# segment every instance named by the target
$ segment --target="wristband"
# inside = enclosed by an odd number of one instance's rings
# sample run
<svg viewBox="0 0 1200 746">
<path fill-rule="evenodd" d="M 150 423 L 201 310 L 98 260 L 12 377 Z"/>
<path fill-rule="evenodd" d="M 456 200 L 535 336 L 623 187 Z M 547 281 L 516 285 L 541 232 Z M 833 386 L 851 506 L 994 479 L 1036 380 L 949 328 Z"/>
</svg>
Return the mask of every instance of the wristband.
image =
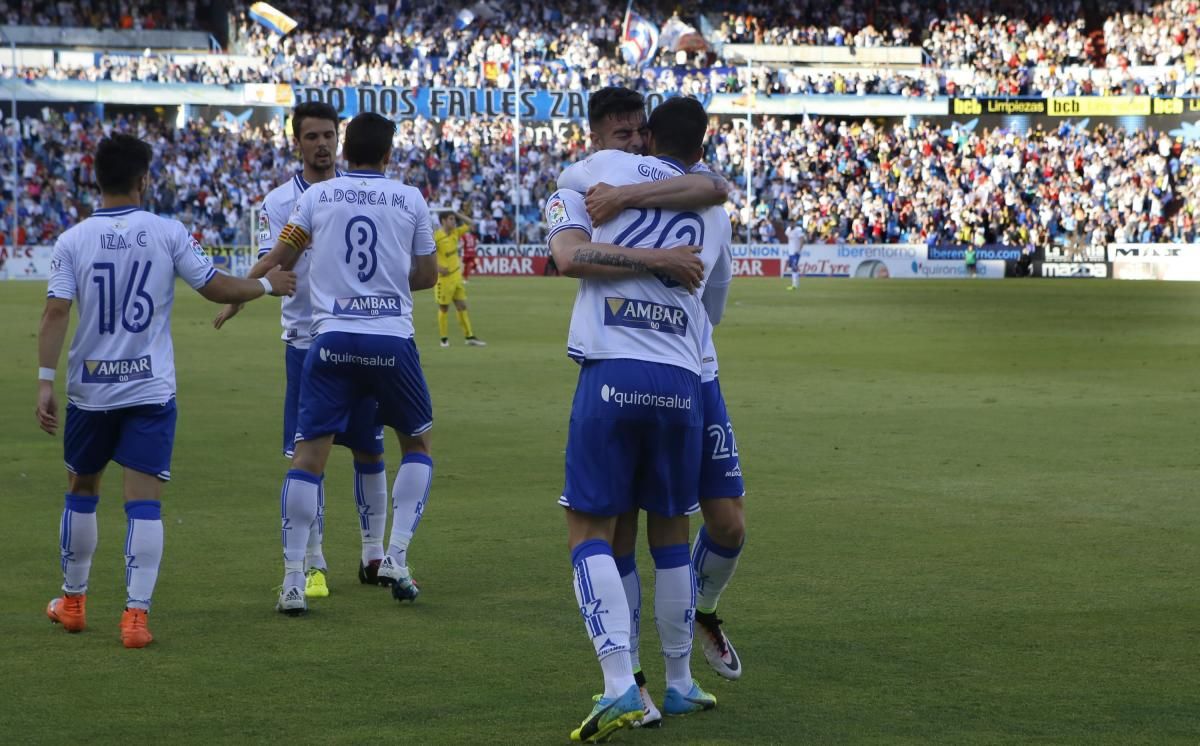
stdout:
<svg viewBox="0 0 1200 746">
<path fill-rule="evenodd" d="M 56 377 L 56 369 L 52 368 L 39 367 L 38 372 L 38 380 L 43 381 L 54 382 Z"/>
<path fill-rule="evenodd" d="M 266 295 L 272 294 L 273 290 L 271 282 L 265 277 L 261 277 L 263 278 L 258 278 L 258 280 L 262 286 Z"/>
</svg>

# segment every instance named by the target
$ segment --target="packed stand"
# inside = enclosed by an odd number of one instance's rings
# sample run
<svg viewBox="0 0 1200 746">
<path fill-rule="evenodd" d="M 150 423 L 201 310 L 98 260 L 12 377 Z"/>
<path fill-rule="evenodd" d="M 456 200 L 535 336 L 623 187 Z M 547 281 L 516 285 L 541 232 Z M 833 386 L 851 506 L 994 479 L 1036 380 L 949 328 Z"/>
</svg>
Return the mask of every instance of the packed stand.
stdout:
<svg viewBox="0 0 1200 746">
<path fill-rule="evenodd" d="M 972 132 L 956 125 L 944 132 L 928 123 L 877 128 L 871 122 L 801 121 L 766 118 L 758 130 L 753 176 L 753 207 L 745 208 L 745 129 L 741 122 L 726 123 L 710 137 L 708 160 L 723 169 L 739 188 L 728 206 L 742 235 L 749 229 L 757 241 L 782 241 L 781 227 L 799 223 L 813 241 L 863 243 L 992 243 L 1039 247 L 1081 243 L 1098 248 L 1110 242 L 1200 242 L 1196 213 L 1200 202 L 1200 139 L 1187 144 L 1169 135 L 1148 130 L 1135 133 L 1103 125 L 1085 131 L 1065 123 L 1053 130 Z"/>
<path fill-rule="evenodd" d="M 6 196 L 12 194 L 12 137 L 21 139 L 17 208 L 19 244 L 50 243 L 64 230 L 89 215 L 97 205 L 98 193 L 93 186 L 92 153 L 100 139 L 114 132 L 127 132 L 145 139 L 156 150 L 147 209 L 182 221 L 205 246 L 250 244 L 251 207 L 298 170 L 293 145 L 278 126 L 243 127 L 192 122 L 180 130 L 158 119 L 117 117 L 106 121 L 73 111 L 23 119 L 20 135 L 7 128 L 0 144 L 0 174 Z M 513 126 L 507 119 L 485 124 L 463 120 L 432 121 L 419 119 L 399 123 L 392 174 L 422 189 L 430 204 L 461 210 L 479 220 L 482 237 L 492 242 L 515 239 Z M 527 240 L 540 240 L 540 205 L 553 189 L 561 163 L 576 159 L 587 147 L 583 130 L 576 124 L 535 123 L 523 127 L 523 174 L 519 185 Z M 8 244 L 13 205 L 3 200 L 0 233 Z"/>
<path fill-rule="evenodd" d="M 523 88 L 585 90 L 618 83 L 646 91 L 677 90 L 688 94 L 741 93 L 750 88 L 764 94 L 838 95 L 973 96 L 1146 94 L 1179 96 L 1200 94 L 1196 63 L 1200 18 L 1196 0 L 1168 0 L 1128 13 L 1112 2 L 1103 29 L 1088 33 L 1080 0 L 966 0 L 935 7 L 909 0 L 893 5 L 861 0 L 831 5 L 820 1 L 737 3 L 738 11 L 723 10 L 721 2 L 685 8 L 683 18 L 716 20 L 703 28 L 708 47 L 691 51 L 662 49 L 645 68 L 627 65 L 618 51 L 623 12 L 581 0 L 533 0 L 514 6 L 475 7 L 480 16 L 460 29 L 453 13 L 440 6 L 343 0 L 337 3 L 299 3 L 287 6 L 301 26 L 281 38 L 236 10 L 229 55 L 106 54 L 94 66 L 21 69 L 17 74 L 26 78 L 124 82 L 229 84 L 275 82 L 308 85 L 361 85 L 512 88 L 516 71 L 514 50 L 520 50 Z M 926 51 L 927 65 L 912 69 L 871 67 L 836 69 L 782 65 L 758 66 L 749 74 L 718 54 L 726 43 L 868 47 L 918 45 Z M 197 16 L 196 3 L 96 3 L 87 15 L 73 3 L 23 3 L 7 15 L 42 25 L 88 21 L 85 25 L 188 26 L 182 19 Z M 663 24 L 668 8 L 654 16 Z"/>
<path fill-rule="evenodd" d="M 21 25 L 51 27 L 77 27 L 101 29 L 142 30 L 166 29 L 171 30 L 195 30 L 202 11 L 206 12 L 210 3 L 196 0 L 163 2 L 150 0 L 88 0 L 84 2 L 65 0 L 34 1 L 30 0 L 0 0 L 0 17 L 5 25 Z"/>
<path fill-rule="evenodd" d="M 1196 242 L 1200 237 L 1194 218 L 1200 202 L 1200 140 L 1187 144 L 1167 134 L 1145 131 L 1132 134 L 1104 125 L 1085 131 L 1065 123 L 1053 130 L 973 132 L 956 126 L 944 132 L 927 123 L 878 128 L 871 123 L 767 118 L 759 123 L 753 167 L 753 204 L 745 207 L 745 124 L 740 120 L 727 122 L 711 133 L 706 160 L 729 178 L 734 188 L 729 205 L 739 241 L 749 228 L 755 241 L 782 241 L 782 228 L 799 222 L 814 241 L 996 243 L 1032 245 L 1086 241 L 1095 247 L 1110 242 Z M 23 243 L 49 242 L 96 207 L 90 154 L 99 138 L 113 131 L 130 131 L 150 141 L 156 153 L 149 209 L 184 221 L 205 245 L 249 244 L 250 207 L 297 169 L 290 142 L 276 126 L 236 129 L 193 122 L 179 131 L 157 120 L 119 118 L 103 122 L 82 114 L 23 120 L 18 211 Z M 513 242 L 517 228 L 513 189 L 520 189 L 522 240 L 535 243 L 543 237 L 539 210 L 563 165 L 587 153 L 588 143 L 580 125 L 541 123 L 523 125 L 521 178 L 517 185 L 510 121 L 401 121 L 391 174 L 421 189 L 431 205 L 461 210 L 479 220 L 483 241 Z M 11 193 L 11 129 L 0 144 L 5 193 Z M 11 204 L 4 204 L 6 234 Z"/>
</svg>

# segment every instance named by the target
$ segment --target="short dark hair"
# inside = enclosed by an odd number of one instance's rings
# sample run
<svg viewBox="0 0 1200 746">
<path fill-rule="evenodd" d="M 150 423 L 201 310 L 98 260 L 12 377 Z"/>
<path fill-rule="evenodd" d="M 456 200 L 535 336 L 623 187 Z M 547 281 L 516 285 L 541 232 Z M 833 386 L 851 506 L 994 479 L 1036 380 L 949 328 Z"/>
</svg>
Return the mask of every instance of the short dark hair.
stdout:
<svg viewBox="0 0 1200 746">
<path fill-rule="evenodd" d="M 648 127 L 654 138 L 655 149 L 659 153 L 673 157 L 682 158 L 693 156 L 702 149 L 704 138 L 708 128 L 708 116 L 702 104 L 694 97 L 677 97 L 666 100 L 653 110 L 649 118 Z"/>
<path fill-rule="evenodd" d="M 343 147 L 343 153 L 347 162 L 353 164 L 375 164 L 382 161 L 391 147 L 396 130 L 396 124 L 391 120 L 374 112 L 365 112 L 359 114 L 352 119 L 347 127 Z"/>
<path fill-rule="evenodd" d="M 96 180 L 104 194 L 123 194 L 132 191 L 141 177 L 148 172 L 153 155 L 151 145 L 129 134 L 115 134 L 102 140 L 98 145 L 94 164 Z"/>
<path fill-rule="evenodd" d="M 308 101 L 298 105 L 293 109 L 292 122 L 292 132 L 294 137 L 299 138 L 301 133 L 301 126 L 303 121 L 308 118 L 314 118 L 331 121 L 336 129 L 339 119 L 336 110 L 330 105 L 324 102 L 316 101 Z"/>
<path fill-rule="evenodd" d="M 645 112 L 645 101 L 643 95 L 629 88 L 617 86 L 611 86 L 599 90 L 589 95 L 588 108 L 588 117 L 589 125 L 594 128 L 610 115 L 626 115 L 638 111 Z"/>
</svg>

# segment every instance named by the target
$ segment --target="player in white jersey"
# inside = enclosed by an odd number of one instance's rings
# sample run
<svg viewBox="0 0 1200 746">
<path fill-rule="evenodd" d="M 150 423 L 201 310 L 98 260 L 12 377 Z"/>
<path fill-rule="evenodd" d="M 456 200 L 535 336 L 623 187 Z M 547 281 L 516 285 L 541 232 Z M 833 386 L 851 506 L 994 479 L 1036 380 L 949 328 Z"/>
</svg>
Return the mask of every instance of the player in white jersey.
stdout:
<svg viewBox="0 0 1200 746">
<path fill-rule="evenodd" d="M 282 490 L 284 581 L 276 609 L 294 615 L 306 611 L 303 565 L 310 527 L 316 516 L 322 477 L 335 434 L 345 431 L 352 411 L 368 396 L 377 401 L 376 423 L 395 429 L 403 454 L 393 488 L 393 525 L 386 552 L 377 573 L 392 581 L 392 595 L 399 600 L 414 600 L 419 592 L 407 563 L 408 546 L 423 514 L 433 476 L 429 441 L 433 410 L 413 337 L 411 291 L 433 287 L 437 276 L 429 208 L 417 189 L 383 176 L 390 158 L 395 124 L 378 114 L 366 113 L 356 116 L 347 127 L 344 153 L 350 169 L 345 175 L 312 186 L 303 194 L 265 261 L 269 264 L 292 262 L 306 247 L 312 256 L 309 274 L 314 339 L 304 361 L 294 456 Z"/>
<path fill-rule="evenodd" d="M 706 525 L 697 537 L 692 557 L 697 581 L 697 618 L 703 630 L 701 642 L 707 661 L 723 676 L 736 679 L 741 669 L 736 653 L 721 630 L 721 620 L 715 616 L 716 601 L 732 577 L 745 536 L 741 499 L 744 492 L 732 430 L 716 376 L 716 356 L 711 337 L 711 326 L 706 327 L 702 379 L 706 437 L 715 440 L 719 429 L 727 433 L 724 447 L 705 448 L 701 464 L 701 503 Z M 573 185 L 587 192 L 586 202 L 580 192 L 562 188 L 548 200 L 547 218 L 551 225 L 549 241 L 555 255 L 568 262 L 564 274 L 576 277 L 612 276 L 614 272 L 651 271 L 654 252 L 608 246 L 596 251 L 590 243 L 593 225 L 607 222 L 627 208 L 660 206 L 687 210 L 725 202 L 727 186 L 700 162 L 691 167 L 691 175 L 618 186 L 595 182 L 604 175 L 572 173 L 567 178 L 585 179 Z M 592 95 L 588 108 L 604 107 L 590 118 L 592 145 L 599 150 L 616 149 L 635 154 L 644 150 L 637 132 L 644 129 L 645 117 L 641 95 L 627 89 L 609 88 Z M 648 693 L 639 658 L 641 587 L 635 559 L 638 510 L 619 517 L 612 545 L 630 611 L 630 649 L 635 678 L 641 690 L 645 714 L 640 726 L 661 725 L 661 716 Z M 706 284 L 702 299 L 711 319 L 719 322 L 731 277 L 732 257 L 724 251 Z M 583 248 L 590 256 L 588 264 L 569 259 Z M 616 103 L 625 117 L 605 117 Z M 654 535 L 654 519 L 650 517 L 650 534 Z"/>
<path fill-rule="evenodd" d="M 361 400 L 349 419 L 347 430 L 336 435 L 334 442 L 352 450 L 354 472 L 353 487 L 362 542 L 359 577 L 361 583 L 379 584 L 378 570 L 384 555 L 383 541 L 386 524 L 387 482 L 383 454 L 383 428 L 375 424 L 376 403 L 367 397 Z M 304 102 L 294 109 L 292 119 L 293 134 L 303 163 L 302 171 L 270 192 L 262 202 L 259 220 L 259 259 L 264 258 L 287 223 L 298 199 L 312 185 L 343 174 L 335 168 L 338 120 L 336 110 L 322 102 Z M 297 259 L 293 268 L 297 275 L 296 293 L 281 303 L 286 381 L 283 420 L 283 452 L 289 459 L 292 455 L 298 417 L 300 380 L 306 353 L 312 342 L 312 307 L 308 286 L 310 252 L 303 252 Z M 316 519 L 311 526 L 305 560 L 306 598 L 329 596 L 327 564 L 323 552 L 325 493 L 321 488 Z M 218 329 L 241 309 L 238 305 L 225 307 L 213 322 Z M 249 277 L 263 276 L 269 267 L 262 260 L 249 271 Z"/>
<path fill-rule="evenodd" d="M 738 679 L 742 672 L 740 658 L 722 628 L 723 621 L 715 615 L 718 602 L 736 569 L 745 540 L 743 501 L 745 488 L 733 429 L 717 376 L 716 352 L 711 332 L 722 316 L 732 273 L 732 255 L 727 251 L 721 255 L 701 295 L 711 323 L 705 330 L 705 365 L 702 377 L 704 408 L 704 429 L 708 442 L 701 464 L 701 505 L 705 522 L 696 538 L 691 558 L 697 586 L 697 621 L 702 629 L 701 644 L 706 660 L 716 672 L 727 679 Z M 559 186 L 587 192 L 587 214 L 580 214 L 577 192 L 564 190 L 555 194 L 566 200 L 574 200 L 572 218 L 580 231 L 590 232 L 594 216 L 596 225 L 606 222 L 635 200 L 643 184 L 634 183 L 616 186 L 599 181 L 617 170 L 613 161 L 628 158 L 624 153 L 600 152 L 568 168 L 559 179 Z M 637 511 L 618 520 L 614 545 L 633 614 L 635 667 L 637 663 L 636 630 L 640 617 L 640 593 L 633 559 L 637 532 Z M 633 179 L 653 180 L 656 175 L 651 165 L 622 170 Z M 690 167 L 691 174 L 712 173 L 700 162 Z M 654 516 L 648 518 L 649 533 L 653 542 Z"/>
<path fill-rule="evenodd" d="M 788 241 L 789 251 L 786 261 L 786 266 L 791 278 L 791 283 L 788 287 L 789 290 L 795 290 L 799 288 L 800 264 L 803 245 L 806 240 L 806 233 L 798 221 L 794 226 L 788 229 L 785 234 Z"/>
<path fill-rule="evenodd" d="M 176 417 L 174 362 L 170 325 L 176 275 L 213 302 L 244 302 L 268 293 L 285 296 L 295 288 L 295 275 L 275 268 L 263 280 L 245 280 L 217 273 L 211 261 L 180 222 L 157 217 L 140 209 L 149 181 L 151 146 L 130 135 L 115 135 L 100 142 L 95 159 L 96 177 L 102 191 L 102 209 L 62 234 L 55 245 L 46 305 L 39 334 L 39 390 L 36 414 L 41 428 L 52 435 L 58 431 L 58 406 L 54 390 L 55 370 L 67 332 L 71 303 L 78 299 L 79 322 L 69 351 L 64 449 L 69 486 L 59 530 L 64 595 L 52 600 L 46 610 L 49 618 L 73 633 L 85 629 L 88 577 L 97 542 L 96 514 L 103 470 L 113 459 L 124 467 L 124 495 L 128 526 L 125 546 L 127 598 L 119 629 L 125 648 L 141 648 L 153 641 L 146 622 L 163 550 L 162 485 L 170 479 L 170 462 Z"/>
<path fill-rule="evenodd" d="M 657 581 L 656 617 L 666 659 L 668 688 L 663 710 L 675 715 L 713 707 L 716 699 L 700 689 L 689 673 L 695 588 L 689 565 L 687 513 L 697 509 L 700 452 L 702 447 L 700 380 L 704 310 L 693 290 L 702 290 L 707 272 L 730 242 L 728 215 L 718 208 L 696 212 L 640 210 L 598 232 L 589 243 L 559 241 L 557 235 L 572 229 L 568 199 L 582 200 L 578 194 L 561 193 L 547 203 L 551 250 L 564 275 L 582 277 L 572 317 L 568 354 L 582 363 L 568 437 L 566 486 L 559 504 L 567 507 L 568 532 L 576 578 L 576 594 L 605 677 L 605 690 L 591 714 L 571 736 L 577 740 L 601 740 L 626 723 L 637 723 L 650 707 L 639 693 L 630 655 L 631 621 L 626 589 L 612 553 L 616 517 L 640 506 L 657 515 L 651 538 Z M 655 113 L 650 124 L 654 149 L 661 157 L 648 164 L 631 155 L 625 167 L 648 168 L 662 180 L 684 172 L 676 160 L 697 161 L 708 120 L 695 99 L 681 99 Z M 688 267 L 690 248 L 668 248 L 692 242 L 703 246 L 700 267 Z M 681 251 L 684 262 L 668 270 L 672 255 Z M 615 252 L 606 240 L 634 248 Z"/>
</svg>

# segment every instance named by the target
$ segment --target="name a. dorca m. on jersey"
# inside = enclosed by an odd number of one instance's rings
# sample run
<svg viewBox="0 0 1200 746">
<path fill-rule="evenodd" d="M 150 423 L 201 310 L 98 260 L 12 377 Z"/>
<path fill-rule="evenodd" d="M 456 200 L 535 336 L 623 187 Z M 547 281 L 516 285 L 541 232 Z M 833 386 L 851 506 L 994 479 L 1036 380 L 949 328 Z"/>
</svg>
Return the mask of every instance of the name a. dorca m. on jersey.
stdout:
<svg viewBox="0 0 1200 746">
<path fill-rule="evenodd" d="M 321 192 L 318 202 L 323 203 L 340 203 L 388 206 L 390 197 L 390 206 L 408 210 L 404 195 L 395 194 L 389 195 L 382 191 L 358 189 L 358 190 L 335 188 Z"/>
</svg>

